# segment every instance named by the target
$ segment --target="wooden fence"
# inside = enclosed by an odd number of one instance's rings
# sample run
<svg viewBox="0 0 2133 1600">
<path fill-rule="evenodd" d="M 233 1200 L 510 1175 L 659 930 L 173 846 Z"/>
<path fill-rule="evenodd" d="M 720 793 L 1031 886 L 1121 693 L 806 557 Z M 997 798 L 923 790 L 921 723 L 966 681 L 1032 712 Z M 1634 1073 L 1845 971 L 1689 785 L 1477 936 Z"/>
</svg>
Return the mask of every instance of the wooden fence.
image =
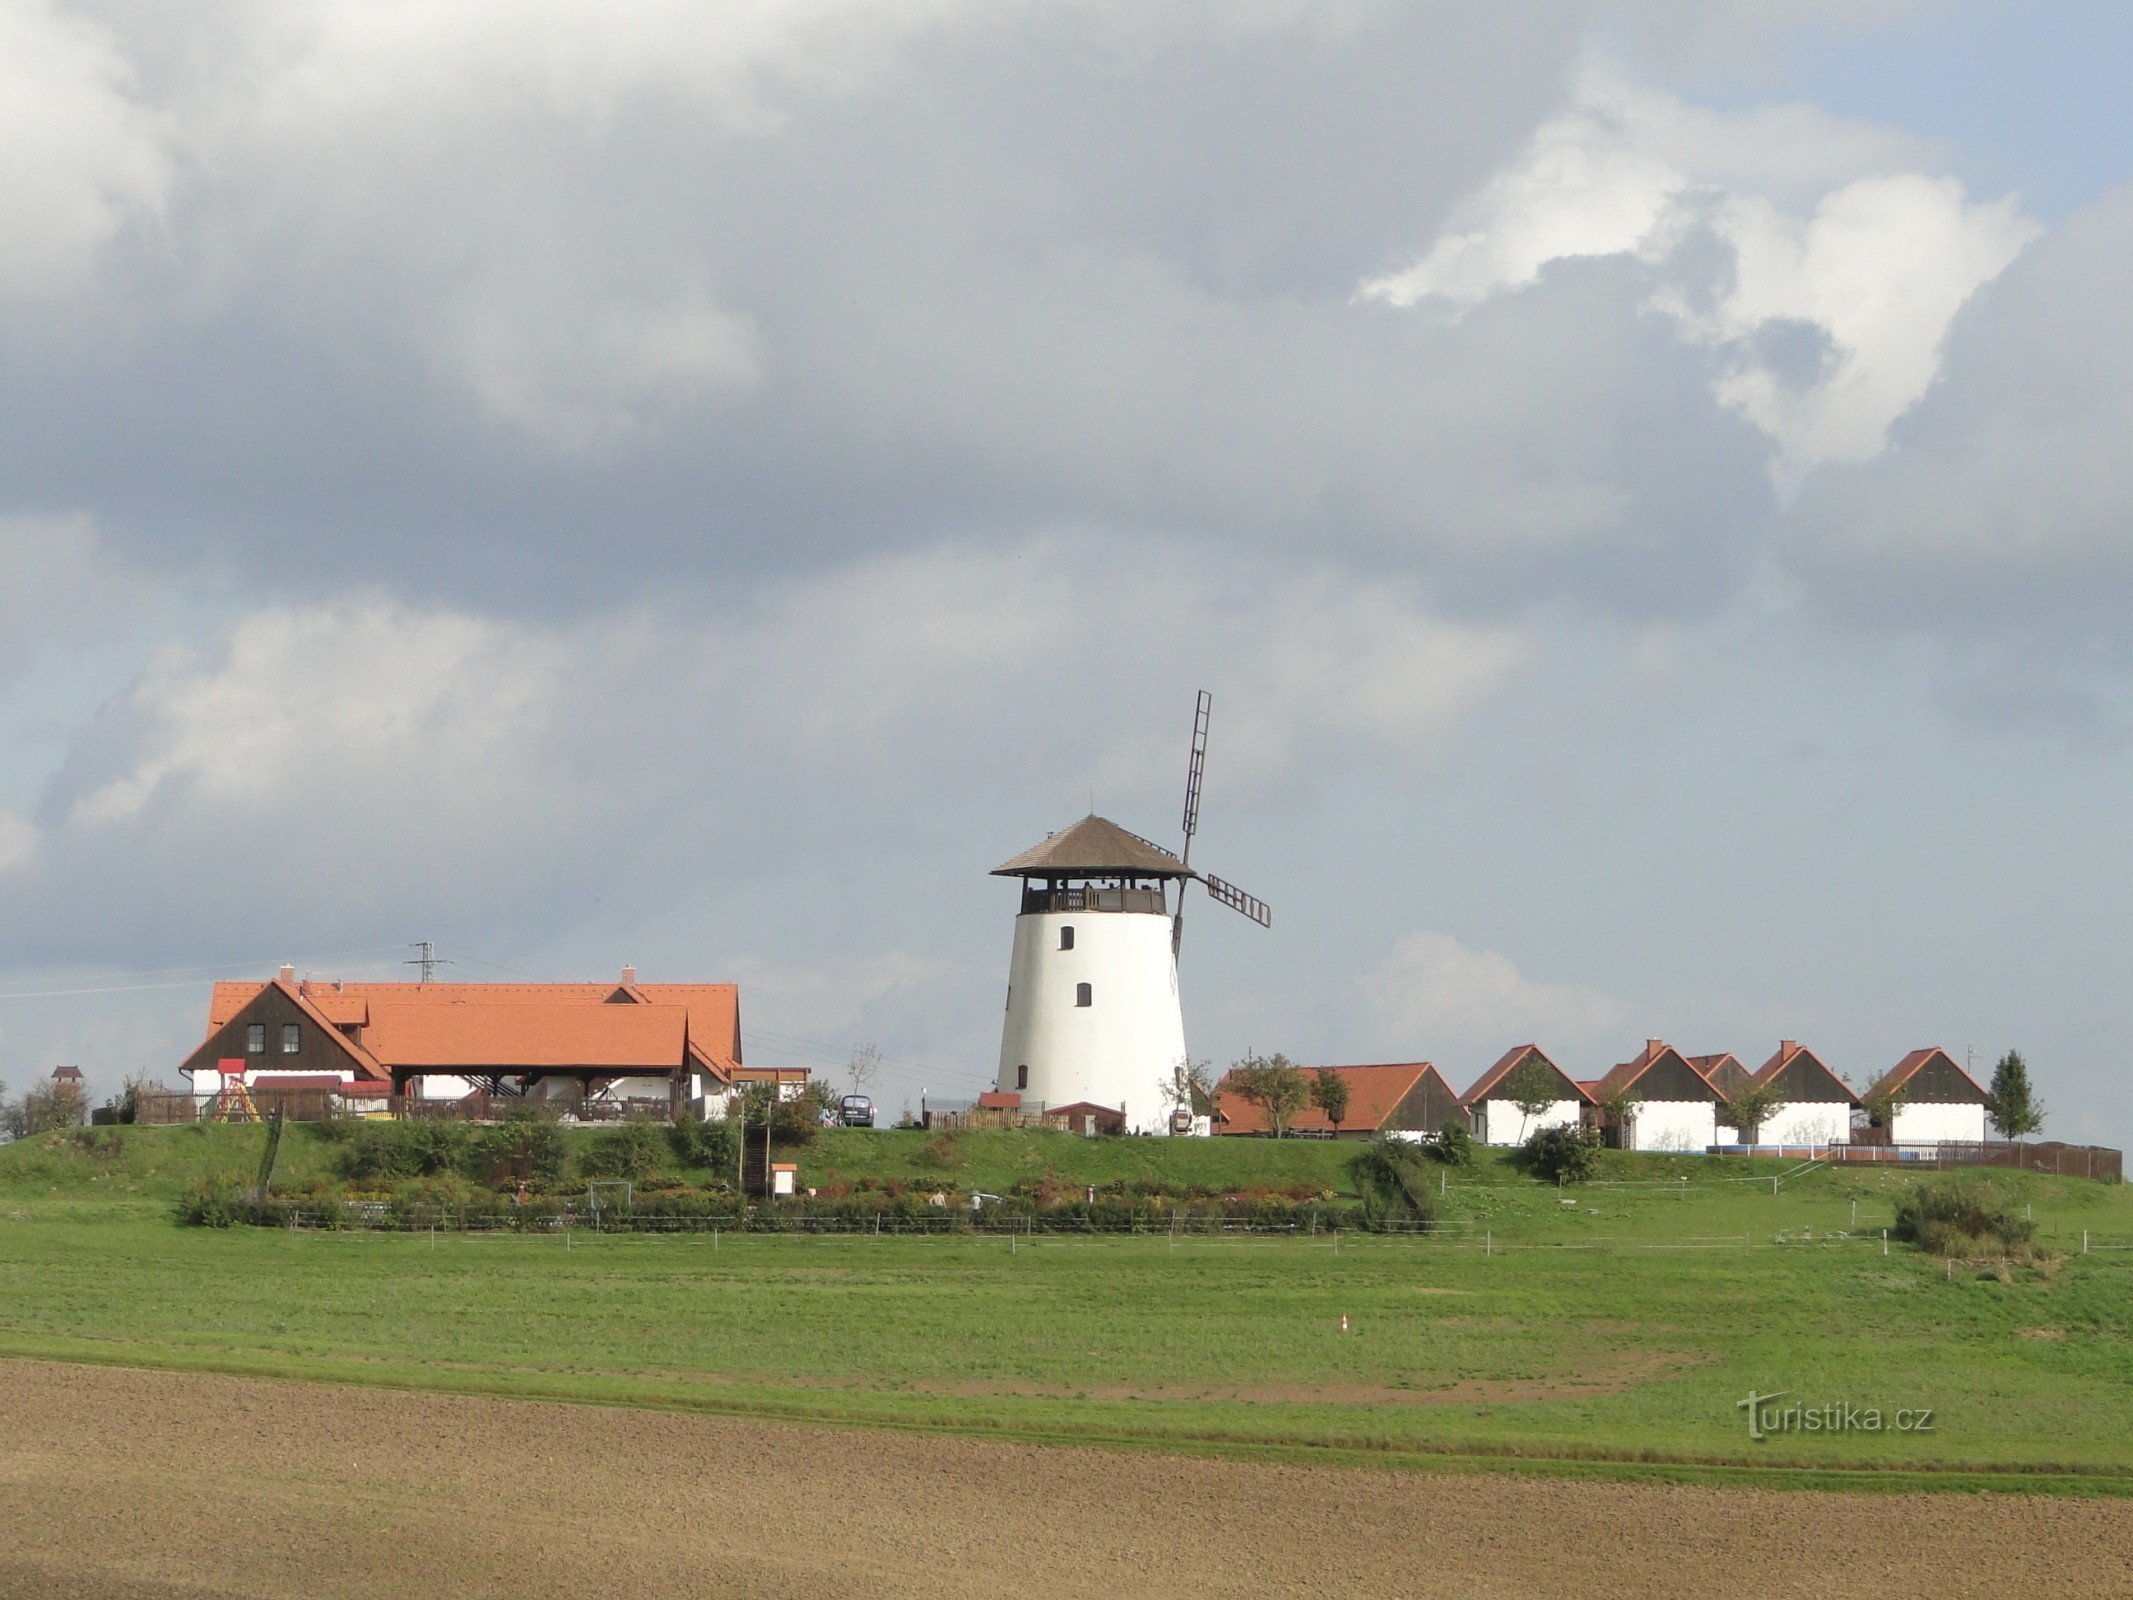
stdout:
<svg viewBox="0 0 2133 1600">
<path fill-rule="evenodd" d="M 1825 1158 L 1835 1164 L 1885 1164 L 1933 1168 L 1998 1167 L 2070 1177 L 2091 1178 L 2114 1183 L 2123 1181 L 2123 1153 L 2117 1149 L 2050 1142 L 1984 1142 L 1898 1145 L 1857 1143 L 1829 1146 Z"/>
<path fill-rule="evenodd" d="M 589 1123 L 621 1122 L 643 1114 L 665 1121 L 673 1112 L 670 1103 L 650 1100 L 609 1100 L 579 1096 L 544 1098 L 496 1096 L 478 1092 L 456 1100 L 432 1100 L 399 1096 L 345 1096 L 329 1087 L 314 1089 L 253 1089 L 249 1095 L 260 1119 L 280 1110 L 288 1121 L 319 1121 L 337 1117 L 459 1120 L 471 1122 L 496 1122 L 531 1107 L 564 1120 Z M 221 1120 L 217 1097 L 198 1098 L 187 1093 L 143 1093 L 136 1099 L 136 1124 L 165 1125 Z"/>
</svg>

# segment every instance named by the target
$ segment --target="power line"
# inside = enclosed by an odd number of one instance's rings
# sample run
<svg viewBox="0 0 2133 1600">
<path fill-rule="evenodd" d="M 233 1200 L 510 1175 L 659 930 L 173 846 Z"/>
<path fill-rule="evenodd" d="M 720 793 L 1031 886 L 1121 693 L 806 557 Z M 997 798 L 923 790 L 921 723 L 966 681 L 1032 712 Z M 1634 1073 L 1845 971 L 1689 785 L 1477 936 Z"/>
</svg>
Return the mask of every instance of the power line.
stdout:
<svg viewBox="0 0 2133 1600">
<path fill-rule="evenodd" d="M 196 987 L 197 980 L 162 983 L 101 985 L 88 987 L 30 990 L 0 991 L 0 1000 L 62 997 Z M 270 958 L 263 960 L 241 960 L 195 966 L 118 972 L 105 975 L 113 977 L 147 977 L 182 972 L 210 974 L 245 968 L 278 964 Z M 319 962 L 399 950 L 403 945 L 306 955 L 297 958 L 299 963 L 307 965 Z"/>
</svg>

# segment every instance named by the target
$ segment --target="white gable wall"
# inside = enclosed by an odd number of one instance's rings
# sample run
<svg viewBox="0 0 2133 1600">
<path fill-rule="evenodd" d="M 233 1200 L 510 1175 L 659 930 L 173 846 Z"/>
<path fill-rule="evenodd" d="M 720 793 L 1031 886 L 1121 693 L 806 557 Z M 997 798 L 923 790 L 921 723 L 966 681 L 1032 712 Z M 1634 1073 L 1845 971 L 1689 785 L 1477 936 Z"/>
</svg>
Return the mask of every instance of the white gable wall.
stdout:
<svg viewBox="0 0 2133 1600">
<path fill-rule="evenodd" d="M 1780 1104 L 1763 1123 L 1758 1135 L 1760 1143 L 1824 1145 L 1849 1141 L 1852 1110 L 1847 1103 L 1803 1101 Z"/>
<path fill-rule="evenodd" d="M 1894 1144 L 1919 1144 L 1943 1142 L 1983 1142 L 1986 1137 L 1986 1112 L 1984 1106 L 1976 1104 L 1942 1104 L 1921 1103 L 1899 1106 L 1892 1121 L 1891 1137 Z"/>
<path fill-rule="evenodd" d="M 1547 1110 L 1528 1118 L 1514 1101 L 1490 1099 L 1478 1103 L 1477 1125 L 1474 1131 L 1477 1141 L 1488 1145 L 1505 1147 L 1516 1146 L 1533 1133 L 1547 1127 L 1576 1124 L 1581 1120 L 1582 1102 L 1571 1098 L 1553 1102 Z"/>
<path fill-rule="evenodd" d="M 1629 1121 L 1630 1138 L 1627 1148 L 1642 1151 L 1703 1152 L 1716 1141 L 1715 1104 L 1710 1101 L 1676 1101 L 1653 1100 L 1640 1103 Z"/>
</svg>

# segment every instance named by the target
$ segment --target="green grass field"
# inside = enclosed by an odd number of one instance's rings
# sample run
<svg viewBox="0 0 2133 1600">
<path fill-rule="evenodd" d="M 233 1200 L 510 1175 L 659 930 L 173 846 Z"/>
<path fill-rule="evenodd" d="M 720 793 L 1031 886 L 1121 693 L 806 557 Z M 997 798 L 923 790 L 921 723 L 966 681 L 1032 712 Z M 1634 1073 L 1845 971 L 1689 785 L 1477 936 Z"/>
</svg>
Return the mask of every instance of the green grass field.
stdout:
<svg viewBox="0 0 2133 1600">
<path fill-rule="evenodd" d="M 1491 1159 L 1450 1177 L 1442 1238 L 1265 1238 L 445 1236 L 184 1229 L 170 1221 L 169 1200 L 197 1176 L 245 1171 L 256 1158 L 260 1129 L 127 1129 L 119 1152 L 92 1155 L 46 1138 L 0 1148 L 0 1353 L 1155 1447 L 1676 1478 L 2133 1493 L 2133 1250 L 2080 1247 L 2133 1244 L 2133 1191 L 2069 1180 L 2011 1177 L 2062 1259 L 2049 1273 L 1958 1271 L 1877 1239 L 1902 1179 L 1884 1172 L 1819 1170 L 1770 1187 L 1781 1166 L 1610 1156 L 1607 1182 L 1557 1195 Z M 829 1135 L 802 1159 L 805 1180 L 897 1176 L 991 1189 L 1046 1173 L 1073 1183 L 1163 1174 L 1180 1183 L 1344 1182 L 1345 1149 L 1319 1142 L 1079 1140 L 1066 1135 L 968 1134 L 944 1157 L 922 1134 Z M 1819 1404 L 1934 1409 L 1931 1432 L 1792 1433 L 1752 1443 L 1737 1402 L 1752 1390 Z M 299 1129 L 284 1148 L 285 1179 L 328 1169 L 332 1149 Z"/>
</svg>

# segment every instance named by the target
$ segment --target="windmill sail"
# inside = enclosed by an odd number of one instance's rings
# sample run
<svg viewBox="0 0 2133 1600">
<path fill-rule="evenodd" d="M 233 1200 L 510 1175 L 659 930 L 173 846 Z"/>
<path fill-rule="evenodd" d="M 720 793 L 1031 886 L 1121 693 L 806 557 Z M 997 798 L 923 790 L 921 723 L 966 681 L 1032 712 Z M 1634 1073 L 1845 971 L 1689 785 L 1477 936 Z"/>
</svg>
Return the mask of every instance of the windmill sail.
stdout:
<svg viewBox="0 0 2133 1600">
<path fill-rule="evenodd" d="M 1211 874 L 1202 874 L 1202 879 L 1211 897 L 1246 916 L 1263 927 L 1271 927 L 1271 909 L 1262 900 Z"/>
</svg>

